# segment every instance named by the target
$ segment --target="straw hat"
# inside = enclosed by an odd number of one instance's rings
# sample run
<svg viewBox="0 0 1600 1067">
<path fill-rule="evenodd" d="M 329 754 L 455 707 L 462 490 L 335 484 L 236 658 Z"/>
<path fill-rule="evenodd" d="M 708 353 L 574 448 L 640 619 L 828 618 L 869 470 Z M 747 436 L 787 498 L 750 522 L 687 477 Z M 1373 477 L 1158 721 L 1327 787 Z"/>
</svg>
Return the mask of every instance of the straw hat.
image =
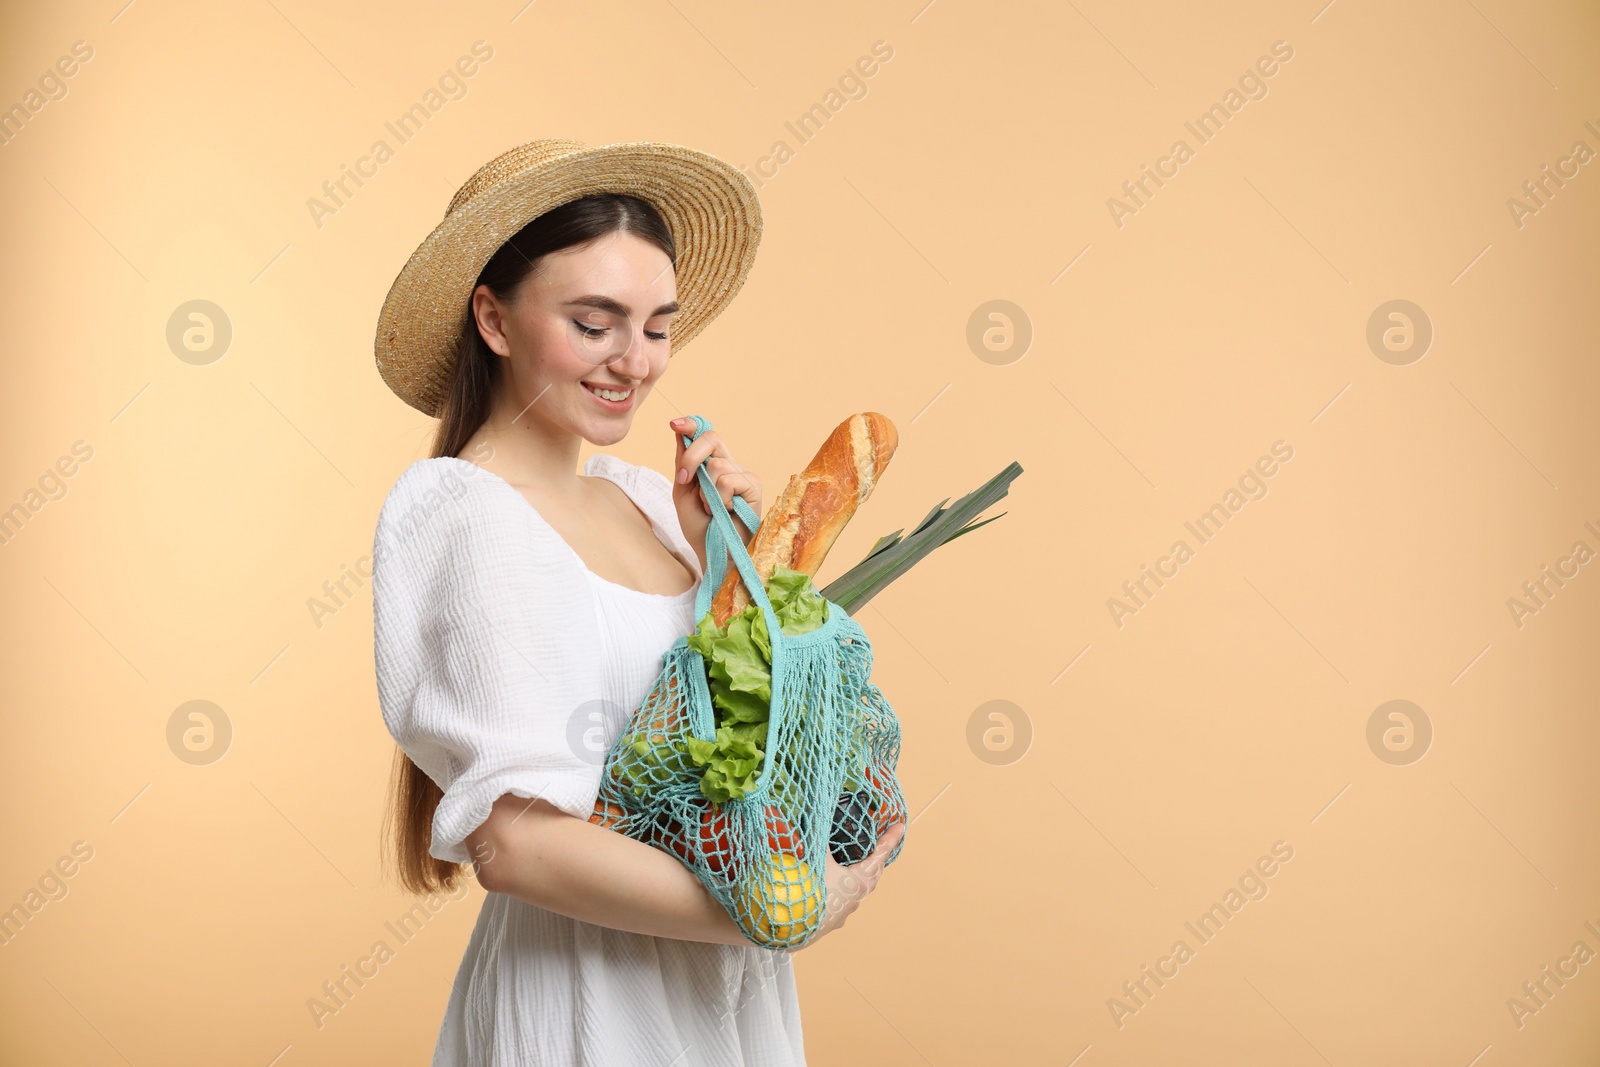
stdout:
<svg viewBox="0 0 1600 1067">
<path fill-rule="evenodd" d="M 396 277 L 379 315 L 375 346 L 376 363 L 383 381 L 410 406 L 437 418 L 450 381 L 458 337 L 474 284 L 484 266 L 504 242 L 537 216 L 583 196 L 606 192 L 631 194 L 651 202 L 665 219 L 675 242 L 677 297 L 680 307 L 670 332 L 674 355 L 718 315 L 739 291 L 752 265 L 762 232 L 760 207 L 751 181 L 735 167 L 709 154 L 671 143 L 639 142 L 591 146 L 569 139 L 539 139 L 509 150 L 482 166 L 455 194 L 442 221 L 418 247 Z"/>
</svg>

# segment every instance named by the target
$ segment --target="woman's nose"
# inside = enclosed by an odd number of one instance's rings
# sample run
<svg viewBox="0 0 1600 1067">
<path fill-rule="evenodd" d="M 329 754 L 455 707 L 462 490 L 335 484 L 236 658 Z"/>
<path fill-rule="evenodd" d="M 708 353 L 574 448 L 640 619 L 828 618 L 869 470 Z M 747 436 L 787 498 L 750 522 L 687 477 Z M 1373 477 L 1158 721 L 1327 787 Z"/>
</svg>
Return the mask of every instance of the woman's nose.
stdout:
<svg viewBox="0 0 1600 1067">
<path fill-rule="evenodd" d="M 618 373 L 640 381 L 647 375 L 649 367 L 648 358 L 644 352 L 643 324 L 636 328 L 630 323 L 628 327 L 628 338 L 626 350 L 611 360 L 607 360 L 607 365 L 616 369 Z"/>
</svg>

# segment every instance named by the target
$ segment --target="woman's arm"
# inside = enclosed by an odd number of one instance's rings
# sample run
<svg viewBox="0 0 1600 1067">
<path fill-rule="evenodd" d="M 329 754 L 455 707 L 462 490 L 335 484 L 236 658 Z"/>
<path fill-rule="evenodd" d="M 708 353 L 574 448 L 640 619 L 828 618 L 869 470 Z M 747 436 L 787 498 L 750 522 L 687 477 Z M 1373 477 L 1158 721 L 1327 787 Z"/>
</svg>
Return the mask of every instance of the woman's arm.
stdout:
<svg viewBox="0 0 1600 1067">
<path fill-rule="evenodd" d="M 657 937 L 735 945 L 750 944 L 731 917 L 679 859 L 652 846 L 572 816 L 543 800 L 528 800 L 507 793 L 496 801 L 486 822 L 465 839 L 479 882 L 485 890 L 510 895 L 529 904 L 588 923 Z"/>
</svg>

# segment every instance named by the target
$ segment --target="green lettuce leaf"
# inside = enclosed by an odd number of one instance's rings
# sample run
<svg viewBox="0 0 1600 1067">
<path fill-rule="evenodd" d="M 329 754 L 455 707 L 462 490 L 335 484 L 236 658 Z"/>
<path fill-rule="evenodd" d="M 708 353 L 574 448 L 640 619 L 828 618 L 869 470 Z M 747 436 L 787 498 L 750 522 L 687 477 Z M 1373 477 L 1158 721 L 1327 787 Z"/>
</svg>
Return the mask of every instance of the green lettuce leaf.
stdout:
<svg viewBox="0 0 1600 1067">
<path fill-rule="evenodd" d="M 758 722 L 743 722 L 733 723 L 726 726 L 733 738 L 750 742 L 760 749 L 764 749 L 768 733 L 769 722 L 765 719 Z"/>
<path fill-rule="evenodd" d="M 689 756 L 697 766 L 707 767 L 701 779 L 701 792 L 709 799 L 718 803 L 740 799 L 754 787 L 757 771 L 763 759 L 763 753 L 752 741 L 734 737 L 731 728 L 726 726 L 718 728 L 716 740 L 711 742 L 691 737 L 687 742 Z"/>
<path fill-rule="evenodd" d="M 763 657 L 752 635 L 752 621 L 747 615 L 742 614 L 729 620 L 726 636 L 713 640 L 712 677 L 726 684 L 729 689 L 755 695 L 764 702 L 770 701 L 770 659 Z"/>
<path fill-rule="evenodd" d="M 632 792 L 637 796 L 642 796 L 646 790 L 645 783 L 667 783 L 689 768 L 688 745 L 695 741 L 691 736 L 685 739 L 671 738 L 663 744 L 652 745 L 646 733 L 633 733 L 621 751 L 617 769 L 623 777 L 633 784 Z"/>
<path fill-rule="evenodd" d="M 710 611 L 699 620 L 695 633 L 686 637 L 686 644 L 701 656 L 707 668 L 708 689 L 717 715 L 717 741 L 688 740 L 689 752 L 696 765 L 705 767 L 701 782 L 702 793 L 716 801 L 739 798 L 754 787 L 764 756 L 771 701 L 771 642 L 764 612 L 753 602 L 721 628 Z M 827 619 L 829 606 L 806 573 L 777 566 L 765 588 L 784 635 L 796 636 L 818 629 Z"/>
<path fill-rule="evenodd" d="M 718 717 L 719 724 L 725 725 L 746 724 L 766 724 L 770 714 L 770 706 L 768 700 L 761 696 L 741 692 L 722 686 L 712 685 L 711 692 L 713 705 L 721 712 Z"/>
<path fill-rule="evenodd" d="M 821 626 L 827 617 L 827 601 L 814 591 L 809 574 L 777 566 L 767 584 L 767 591 L 777 617 L 785 635 L 794 636 L 812 631 Z M 753 605 L 756 615 L 764 621 L 764 616 L 758 606 Z"/>
</svg>

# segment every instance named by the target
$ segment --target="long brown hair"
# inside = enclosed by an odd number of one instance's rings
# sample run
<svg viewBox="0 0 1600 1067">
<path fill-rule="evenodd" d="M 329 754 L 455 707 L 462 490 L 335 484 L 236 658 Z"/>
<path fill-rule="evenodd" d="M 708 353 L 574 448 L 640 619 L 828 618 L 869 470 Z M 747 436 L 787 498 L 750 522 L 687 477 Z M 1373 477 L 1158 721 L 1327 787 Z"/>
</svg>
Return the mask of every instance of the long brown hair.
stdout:
<svg viewBox="0 0 1600 1067">
<path fill-rule="evenodd" d="M 613 232 L 630 233 L 661 248 L 676 266 L 676 250 L 671 231 L 658 211 L 647 201 L 631 195 L 607 193 L 582 197 L 538 216 L 505 242 L 482 270 L 473 288 L 486 284 L 498 299 L 508 303 L 543 256 Z M 465 865 L 435 858 L 429 852 L 434 814 L 443 795 L 440 787 L 397 746 L 391 780 L 391 804 L 384 823 L 401 887 L 416 895 L 453 890 L 465 873 Z M 431 457 L 456 457 L 488 418 L 502 374 L 502 360 L 484 342 L 472 313 L 470 295 L 464 302 L 450 386 L 441 408 Z"/>
</svg>

